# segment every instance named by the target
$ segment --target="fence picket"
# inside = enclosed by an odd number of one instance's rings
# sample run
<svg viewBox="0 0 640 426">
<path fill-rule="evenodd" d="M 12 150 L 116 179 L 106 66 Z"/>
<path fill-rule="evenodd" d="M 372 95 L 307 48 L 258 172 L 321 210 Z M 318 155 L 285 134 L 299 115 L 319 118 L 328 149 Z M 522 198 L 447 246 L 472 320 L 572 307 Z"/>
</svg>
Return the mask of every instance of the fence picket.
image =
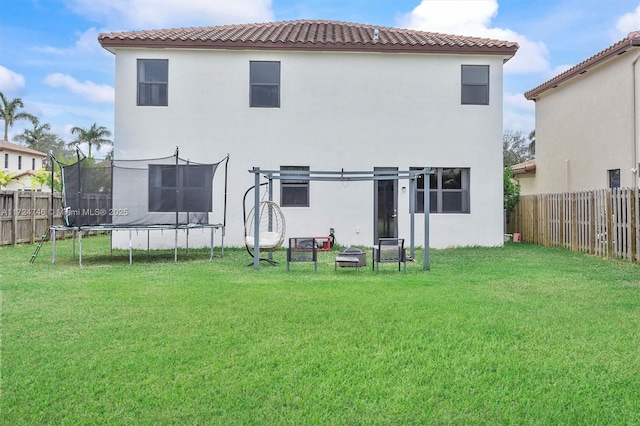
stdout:
<svg viewBox="0 0 640 426">
<path fill-rule="evenodd" d="M 521 196 L 512 218 L 516 231 L 521 234 L 522 241 L 547 246 L 556 246 L 603 257 L 613 257 L 634 262 L 640 260 L 638 249 L 640 245 L 640 192 L 638 188 L 616 188 L 610 189 L 551 194 L 541 194 Z"/>
</svg>

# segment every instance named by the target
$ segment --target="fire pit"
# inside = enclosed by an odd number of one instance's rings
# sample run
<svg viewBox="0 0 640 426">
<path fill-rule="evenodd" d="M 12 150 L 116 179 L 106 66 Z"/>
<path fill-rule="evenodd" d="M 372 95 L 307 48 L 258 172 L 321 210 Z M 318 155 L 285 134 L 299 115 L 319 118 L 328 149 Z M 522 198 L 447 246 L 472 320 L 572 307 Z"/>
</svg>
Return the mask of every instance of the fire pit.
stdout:
<svg viewBox="0 0 640 426">
<path fill-rule="evenodd" d="M 335 262 L 334 269 L 337 269 L 337 266 L 344 267 L 355 267 L 359 269 L 362 266 L 366 266 L 366 252 L 358 248 L 352 247 L 347 247 L 339 252 L 338 256 L 336 257 Z"/>
</svg>

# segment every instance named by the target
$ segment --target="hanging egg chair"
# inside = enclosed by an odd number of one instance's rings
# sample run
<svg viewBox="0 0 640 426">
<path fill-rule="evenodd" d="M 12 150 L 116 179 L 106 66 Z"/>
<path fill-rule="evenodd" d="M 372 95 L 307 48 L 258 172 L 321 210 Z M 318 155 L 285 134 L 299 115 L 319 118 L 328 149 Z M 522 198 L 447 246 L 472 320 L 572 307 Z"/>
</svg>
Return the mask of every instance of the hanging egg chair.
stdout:
<svg viewBox="0 0 640 426">
<path fill-rule="evenodd" d="M 252 207 L 248 214 L 244 214 L 244 219 L 245 225 L 244 229 L 245 243 L 246 248 L 251 257 L 255 257 L 255 237 L 256 229 L 258 232 L 258 246 L 260 251 L 273 252 L 282 246 L 285 238 L 286 224 L 284 215 L 278 204 L 272 201 L 264 200 L 258 204 L 258 224 L 256 225 L 255 221 L 256 217 L 255 212 L 256 206 Z M 271 259 L 260 259 L 275 265 L 276 262 Z M 243 202 L 246 207 L 246 196 L 253 187 L 245 193 Z M 245 207 L 242 212 L 246 211 Z"/>
</svg>

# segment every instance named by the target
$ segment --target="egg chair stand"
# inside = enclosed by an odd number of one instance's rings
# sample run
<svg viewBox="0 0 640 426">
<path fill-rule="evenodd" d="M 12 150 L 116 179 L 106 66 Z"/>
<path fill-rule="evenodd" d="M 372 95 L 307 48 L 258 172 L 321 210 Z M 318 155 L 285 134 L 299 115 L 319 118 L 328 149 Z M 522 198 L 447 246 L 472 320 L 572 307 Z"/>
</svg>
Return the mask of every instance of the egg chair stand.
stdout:
<svg viewBox="0 0 640 426">
<path fill-rule="evenodd" d="M 259 261 L 264 261 L 272 265 L 279 263 L 272 259 L 272 253 L 281 247 L 285 238 L 286 224 L 284 215 L 278 204 L 270 200 L 262 200 L 247 213 L 246 204 L 247 195 L 253 190 L 257 190 L 255 184 L 245 192 L 243 199 L 243 212 L 245 224 L 244 228 L 245 246 L 247 251 L 251 257 L 255 259 L 255 247 L 256 229 L 258 234 L 258 251 L 270 253 L 268 258 L 259 257 L 258 252 Z M 268 185 L 268 183 L 262 183 L 258 186 Z M 248 266 L 253 266 L 255 262 L 251 262 Z M 256 207 L 258 211 L 256 215 Z"/>
</svg>

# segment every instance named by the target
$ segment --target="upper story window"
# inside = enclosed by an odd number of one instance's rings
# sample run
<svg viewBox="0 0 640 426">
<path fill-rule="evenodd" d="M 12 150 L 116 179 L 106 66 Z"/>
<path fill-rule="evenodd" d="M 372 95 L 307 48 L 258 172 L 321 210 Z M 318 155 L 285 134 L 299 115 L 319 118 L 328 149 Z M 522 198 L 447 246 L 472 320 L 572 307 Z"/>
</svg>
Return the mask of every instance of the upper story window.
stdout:
<svg viewBox="0 0 640 426">
<path fill-rule="evenodd" d="M 20 154 L 18 157 L 18 170 L 21 170 L 22 168 L 22 157 Z"/>
<path fill-rule="evenodd" d="M 310 203 L 309 191 L 310 187 L 308 177 L 310 168 L 307 166 L 281 166 L 279 170 L 283 171 L 282 176 L 288 175 L 299 176 L 301 177 L 298 179 L 281 179 L 281 200 L 280 205 L 283 207 L 309 207 Z"/>
<path fill-rule="evenodd" d="M 610 188 L 620 188 L 620 169 L 614 169 L 612 170 L 608 170 L 609 189 Z"/>
<path fill-rule="evenodd" d="M 36 160 L 34 157 L 32 160 L 32 165 L 31 169 L 34 170 L 36 170 Z"/>
<path fill-rule="evenodd" d="M 138 59 L 137 64 L 137 78 L 138 84 L 137 105 L 142 106 L 168 106 L 168 60 L 156 59 Z"/>
<path fill-rule="evenodd" d="M 433 168 L 433 174 L 426 176 L 430 183 L 429 193 L 430 213 L 470 213 L 469 203 L 470 169 L 466 168 Z M 416 186 L 416 213 L 424 213 L 425 179 L 424 174 L 417 177 Z M 414 170 L 422 170 L 423 167 L 411 168 Z"/>
<path fill-rule="evenodd" d="M 9 168 L 9 155 L 10 154 L 6 153 L 4 155 L 4 168 L 7 169 Z"/>
<path fill-rule="evenodd" d="M 274 61 L 250 61 L 250 107 L 263 107 L 280 108 L 280 62 Z"/>
<path fill-rule="evenodd" d="M 489 65 L 462 65 L 461 78 L 462 85 L 461 88 L 461 103 L 464 105 L 489 105 Z"/>
</svg>

